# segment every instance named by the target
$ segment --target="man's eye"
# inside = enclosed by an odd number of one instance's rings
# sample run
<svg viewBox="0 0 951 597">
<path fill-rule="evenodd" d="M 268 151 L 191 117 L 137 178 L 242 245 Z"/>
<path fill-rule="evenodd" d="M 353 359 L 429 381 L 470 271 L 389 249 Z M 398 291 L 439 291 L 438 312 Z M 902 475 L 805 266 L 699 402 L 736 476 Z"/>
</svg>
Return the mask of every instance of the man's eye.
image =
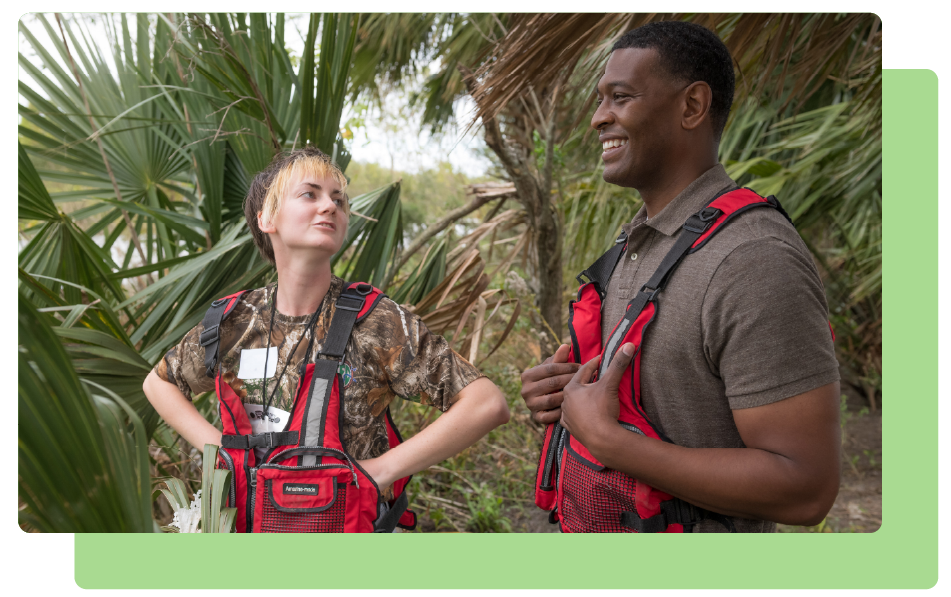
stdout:
<svg viewBox="0 0 951 597">
<path fill-rule="evenodd" d="M 613 99 L 616 101 L 623 98 L 627 97 L 626 95 L 618 93 L 617 93 L 613 95 Z"/>
</svg>

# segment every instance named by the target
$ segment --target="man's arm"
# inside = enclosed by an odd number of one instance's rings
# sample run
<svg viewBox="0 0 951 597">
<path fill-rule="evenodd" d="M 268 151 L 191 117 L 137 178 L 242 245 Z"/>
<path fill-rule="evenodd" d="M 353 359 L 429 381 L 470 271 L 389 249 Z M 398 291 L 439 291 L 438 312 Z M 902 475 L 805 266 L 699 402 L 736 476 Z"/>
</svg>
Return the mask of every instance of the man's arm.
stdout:
<svg viewBox="0 0 951 597">
<path fill-rule="evenodd" d="M 455 455 L 476 442 L 490 431 L 509 420 L 509 411 L 504 395 L 489 379 L 481 377 L 466 386 L 453 398 L 451 407 L 431 424 L 405 442 L 376 458 L 359 462 L 380 488 L 388 486 L 398 479 L 416 473 Z"/>
<path fill-rule="evenodd" d="M 588 384 L 598 364 L 597 358 L 584 365 L 564 389 L 561 422 L 603 465 L 644 481 L 654 487 L 701 507 L 728 515 L 800 525 L 817 525 L 830 510 L 838 492 L 840 469 L 839 383 L 835 382 L 787 399 L 762 406 L 733 410 L 735 423 L 747 448 L 686 448 L 632 433 L 616 424 L 619 408 L 617 389 L 623 371 L 630 363 L 634 346 L 626 343 L 617 354 L 607 374 L 595 384 Z"/>
<path fill-rule="evenodd" d="M 165 381 L 153 370 L 147 377 L 143 385 L 143 390 L 150 402 L 165 422 L 189 442 L 193 446 L 201 450 L 205 444 L 221 445 L 221 433 L 200 414 L 192 403 L 186 398 L 175 384 Z"/>
</svg>

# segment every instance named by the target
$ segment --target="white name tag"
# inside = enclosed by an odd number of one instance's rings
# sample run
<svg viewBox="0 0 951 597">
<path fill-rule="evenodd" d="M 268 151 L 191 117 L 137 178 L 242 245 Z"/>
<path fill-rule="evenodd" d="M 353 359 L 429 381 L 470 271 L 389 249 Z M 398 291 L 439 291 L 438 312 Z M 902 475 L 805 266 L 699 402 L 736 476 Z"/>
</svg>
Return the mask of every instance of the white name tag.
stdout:
<svg viewBox="0 0 951 597">
<path fill-rule="evenodd" d="M 265 416 L 263 412 L 264 407 L 260 404 L 251 404 L 245 403 L 244 407 L 251 423 L 252 433 L 256 434 L 274 431 L 283 431 L 290 417 L 290 413 L 274 407 L 269 407 L 267 413 L 270 416 Z"/>
<path fill-rule="evenodd" d="M 241 351 L 239 367 L 237 377 L 242 380 L 257 379 L 262 379 L 265 377 L 273 377 L 276 373 L 278 357 L 278 347 L 272 347 L 267 349 L 263 348 L 255 349 L 245 349 Z M 267 361 L 267 371 L 265 374 L 265 361 Z"/>
</svg>

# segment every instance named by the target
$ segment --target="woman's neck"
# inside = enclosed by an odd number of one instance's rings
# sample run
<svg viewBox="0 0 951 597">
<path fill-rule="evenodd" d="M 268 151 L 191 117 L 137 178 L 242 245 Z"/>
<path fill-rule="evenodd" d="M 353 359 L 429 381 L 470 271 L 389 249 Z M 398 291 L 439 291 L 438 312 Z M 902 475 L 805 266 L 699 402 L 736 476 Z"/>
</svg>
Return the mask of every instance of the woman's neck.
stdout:
<svg viewBox="0 0 951 597">
<path fill-rule="evenodd" d="M 277 310 L 284 315 L 293 316 L 299 316 L 313 313 L 318 309 L 330 286 L 332 274 L 329 259 L 325 260 L 282 264 L 278 268 Z"/>
</svg>

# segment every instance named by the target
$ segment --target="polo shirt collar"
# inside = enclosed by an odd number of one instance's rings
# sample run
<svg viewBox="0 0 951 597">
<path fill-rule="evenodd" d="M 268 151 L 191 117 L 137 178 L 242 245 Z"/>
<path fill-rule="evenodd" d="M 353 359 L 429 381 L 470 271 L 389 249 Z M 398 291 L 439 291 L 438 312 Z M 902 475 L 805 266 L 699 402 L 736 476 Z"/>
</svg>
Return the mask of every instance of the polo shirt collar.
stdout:
<svg viewBox="0 0 951 597">
<path fill-rule="evenodd" d="M 688 217 L 701 210 L 715 196 L 726 190 L 736 187 L 736 183 L 728 176 L 723 166 L 719 163 L 709 169 L 683 189 L 661 212 L 648 220 L 646 212 L 646 206 L 642 206 L 629 224 L 625 224 L 622 228 L 629 236 L 633 229 L 645 224 L 667 236 L 671 236 L 681 229 Z"/>
</svg>

